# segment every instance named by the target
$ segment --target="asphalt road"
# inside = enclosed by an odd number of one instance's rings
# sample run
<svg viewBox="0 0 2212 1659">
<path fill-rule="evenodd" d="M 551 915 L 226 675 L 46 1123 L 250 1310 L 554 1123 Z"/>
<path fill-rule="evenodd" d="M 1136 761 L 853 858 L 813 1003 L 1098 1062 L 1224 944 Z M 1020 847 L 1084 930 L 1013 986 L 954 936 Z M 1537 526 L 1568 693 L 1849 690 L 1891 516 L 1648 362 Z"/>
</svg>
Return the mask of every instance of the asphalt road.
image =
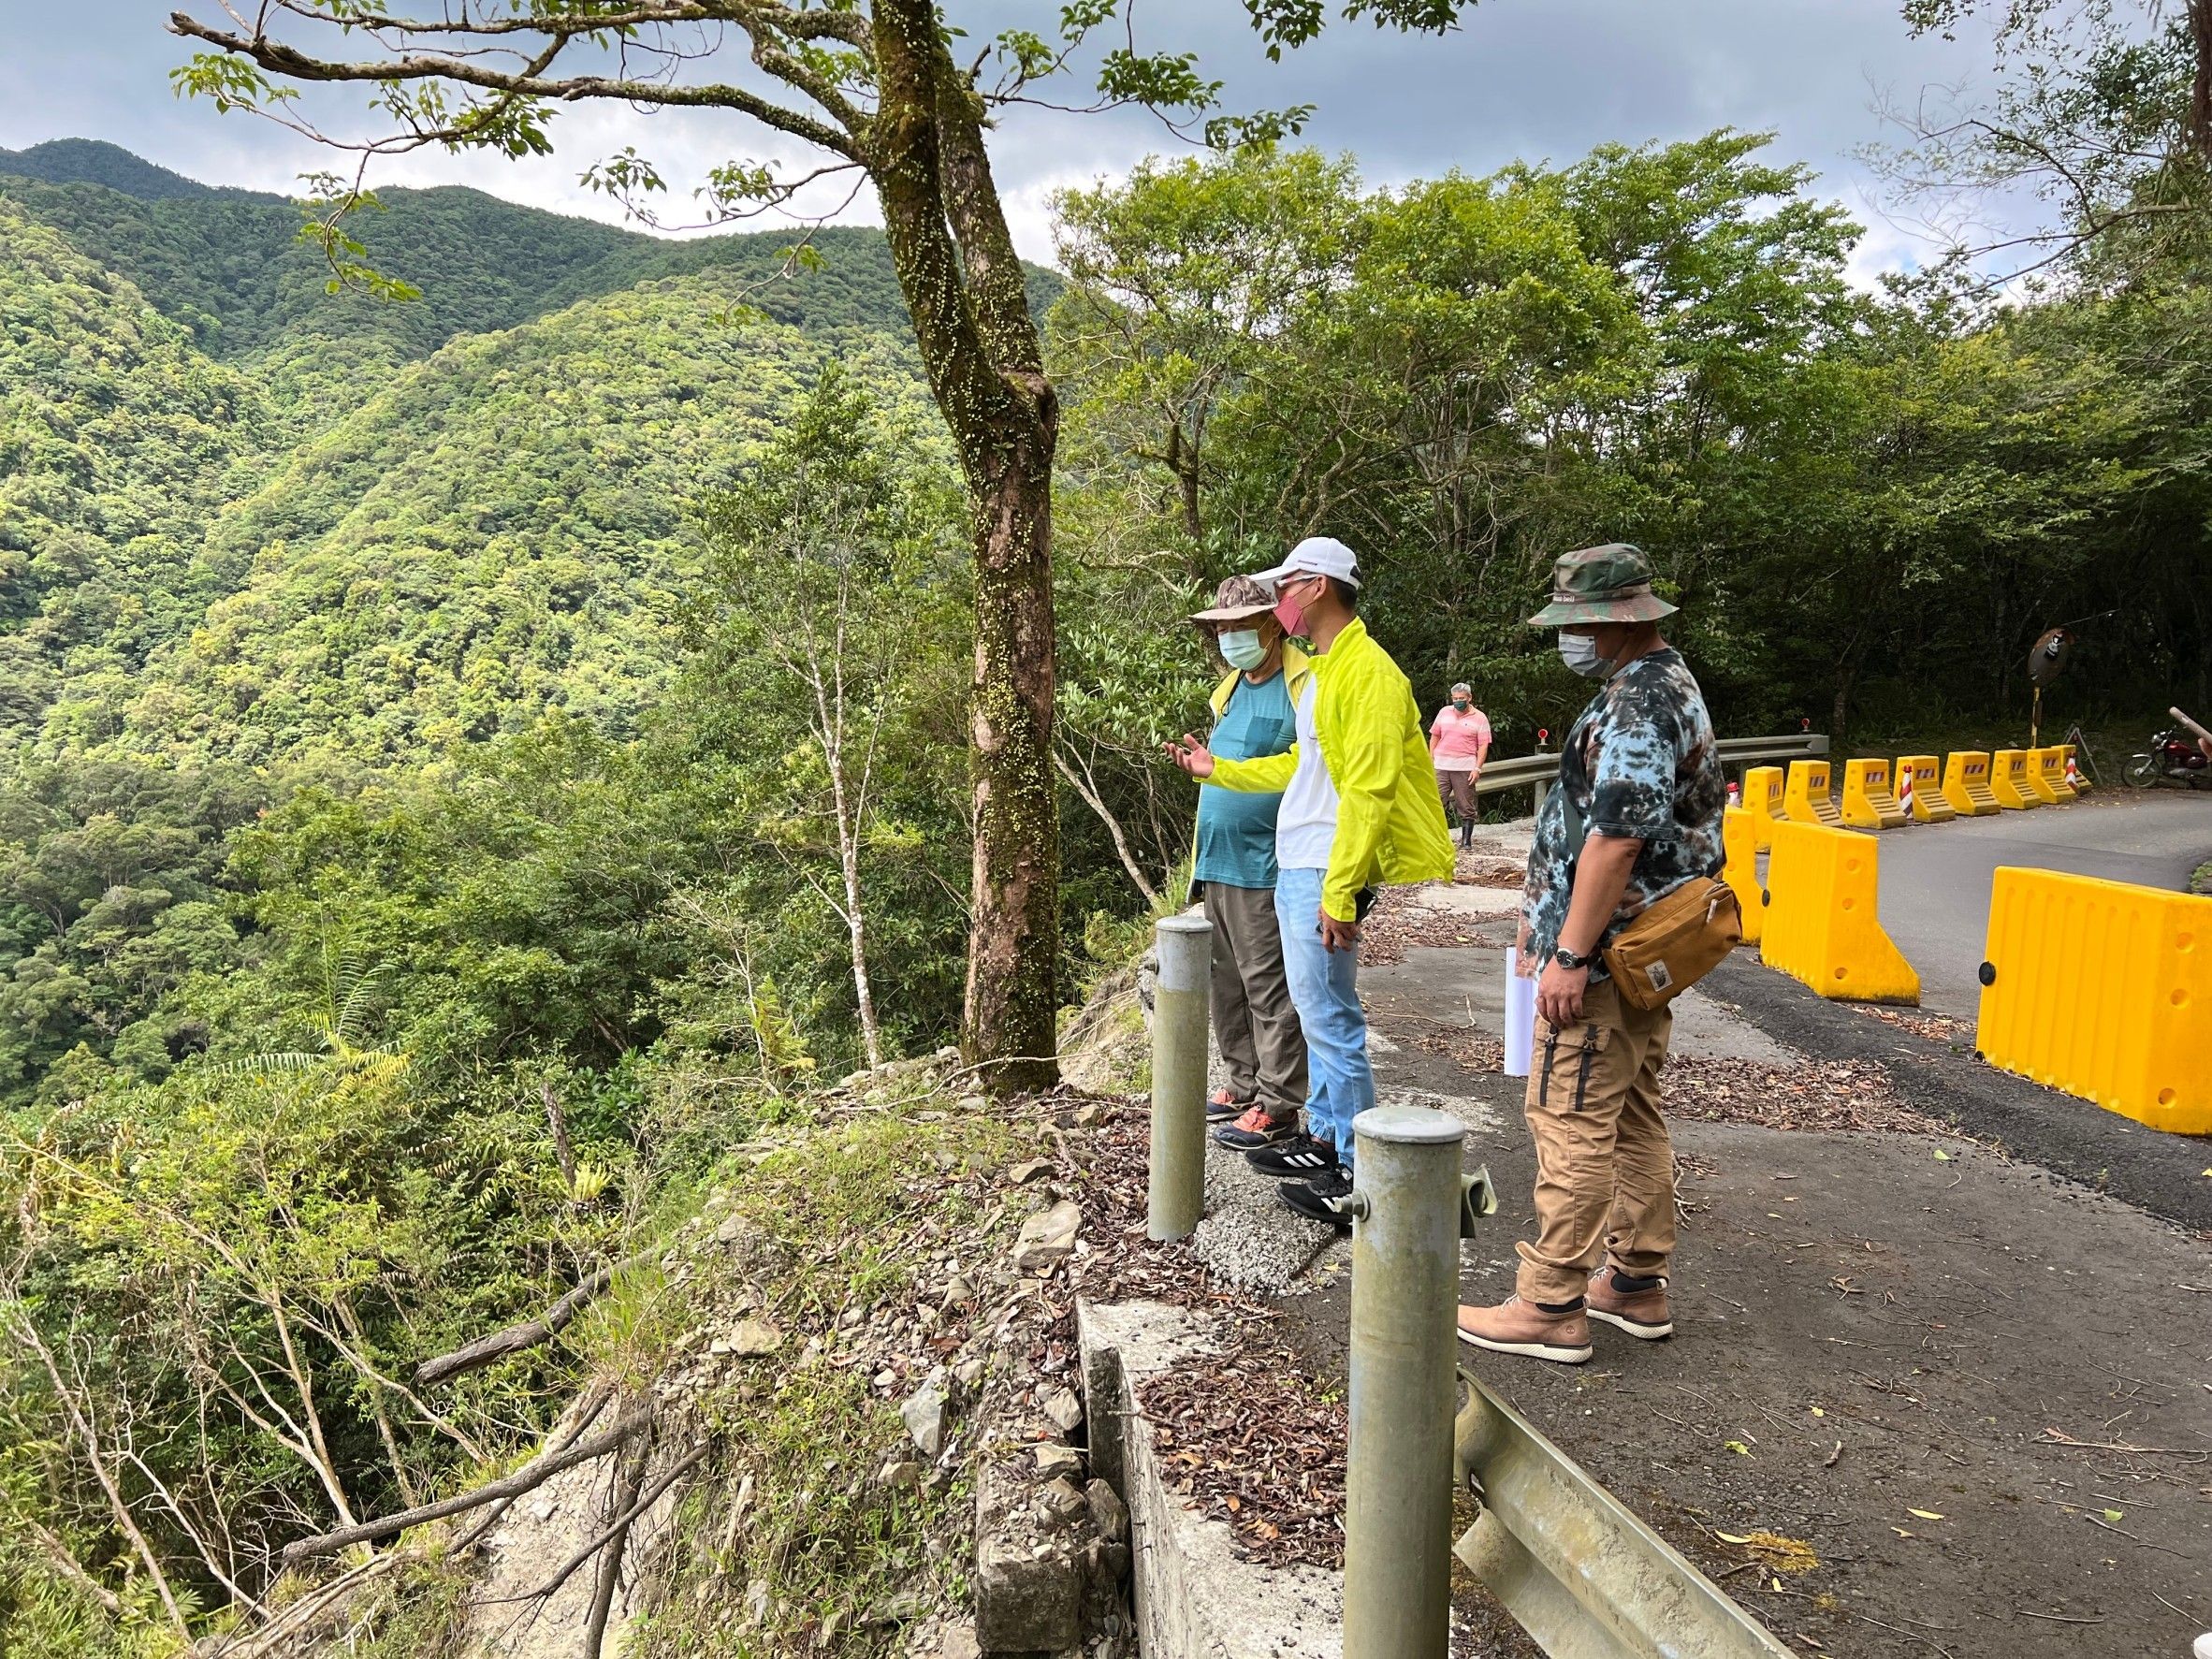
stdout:
<svg viewBox="0 0 2212 1659">
<path fill-rule="evenodd" d="M 2066 806 L 1887 832 L 1879 837 L 1882 918 L 1885 928 L 1922 978 L 1922 1007 L 1933 1011 L 1971 1018 L 1978 1011 L 1977 968 L 1983 957 L 1993 871 L 2001 865 L 2041 867 L 2169 889 L 2184 888 L 2195 866 L 2212 858 L 2212 792 L 2153 791 L 2142 794 L 2106 789 Z"/>
</svg>

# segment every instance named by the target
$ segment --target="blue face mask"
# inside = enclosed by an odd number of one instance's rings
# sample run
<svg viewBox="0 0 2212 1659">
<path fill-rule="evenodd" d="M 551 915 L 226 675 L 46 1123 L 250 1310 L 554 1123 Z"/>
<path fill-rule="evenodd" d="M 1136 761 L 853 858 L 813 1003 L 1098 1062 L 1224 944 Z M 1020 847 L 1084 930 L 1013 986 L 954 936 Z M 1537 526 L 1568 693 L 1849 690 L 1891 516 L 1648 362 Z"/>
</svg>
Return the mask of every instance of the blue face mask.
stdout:
<svg viewBox="0 0 2212 1659">
<path fill-rule="evenodd" d="M 1558 652 L 1564 665 L 1579 676 L 1602 679 L 1609 677 L 1615 666 L 1611 660 L 1599 655 L 1595 642 L 1592 636 L 1563 633 L 1558 637 Z"/>
<path fill-rule="evenodd" d="M 1217 645 L 1224 659 L 1230 665 L 1239 670 L 1249 671 L 1259 668 L 1266 660 L 1267 652 L 1258 630 L 1228 630 L 1217 633 Z"/>
</svg>

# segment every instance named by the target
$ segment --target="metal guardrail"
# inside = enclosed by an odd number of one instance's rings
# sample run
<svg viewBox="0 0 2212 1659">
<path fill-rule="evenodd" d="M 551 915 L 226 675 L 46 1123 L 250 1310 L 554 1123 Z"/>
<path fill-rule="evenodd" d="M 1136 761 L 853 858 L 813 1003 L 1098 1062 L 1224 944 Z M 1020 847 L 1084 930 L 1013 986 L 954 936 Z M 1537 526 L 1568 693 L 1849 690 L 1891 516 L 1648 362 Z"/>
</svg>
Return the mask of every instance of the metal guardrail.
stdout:
<svg viewBox="0 0 2212 1659">
<path fill-rule="evenodd" d="M 1723 739 L 1717 746 L 1724 765 L 1784 763 L 1795 760 L 1826 758 L 1830 752 L 1829 738 L 1823 734 L 1800 734 L 1796 735 Z M 1535 786 L 1540 794 L 1557 779 L 1560 756 L 1555 752 L 1542 752 L 1487 764 L 1476 784 L 1478 797 L 1515 788 Z"/>
<path fill-rule="evenodd" d="M 1454 1477 L 1480 1493 L 1482 1512 L 1453 1550 L 1501 1601 L 1551 1659 L 1786 1659 L 1791 1651 L 1471 1373 L 1457 1374 L 1468 1395 L 1454 1428 Z"/>
</svg>

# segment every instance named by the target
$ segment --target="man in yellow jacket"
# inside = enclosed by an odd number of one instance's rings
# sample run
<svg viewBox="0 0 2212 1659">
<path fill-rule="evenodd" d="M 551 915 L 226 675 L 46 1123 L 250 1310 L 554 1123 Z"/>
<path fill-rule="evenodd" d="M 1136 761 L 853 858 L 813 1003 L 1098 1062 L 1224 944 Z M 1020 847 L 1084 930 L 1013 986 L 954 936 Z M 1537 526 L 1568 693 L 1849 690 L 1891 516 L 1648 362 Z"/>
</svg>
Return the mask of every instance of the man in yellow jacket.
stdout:
<svg viewBox="0 0 2212 1659">
<path fill-rule="evenodd" d="M 1237 761 L 1216 758 L 1192 735 L 1168 748 L 1184 772 L 1229 791 L 1284 793 L 1277 817 L 1275 904 L 1291 992 L 1309 1050 L 1308 1133 L 1247 1154 L 1255 1168 L 1287 1180 L 1282 1197 L 1293 1210 L 1340 1227 L 1348 1226 L 1354 1117 L 1375 1103 L 1375 1086 L 1355 978 L 1360 924 L 1368 891 L 1379 885 L 1449 879 L 1455 865 L 1421 717 L 1406 677 L 1370 636 L 1356 612 L 1361 581 L 1353 550 L 1333 537 L 1308 537 L 1282 564 L 1255 577 L 1271 588 L 1286 634 L 1308 640 L 1313 671 L 1296 703 L 1296 742 L 1285 754 Z"/>
</svg>

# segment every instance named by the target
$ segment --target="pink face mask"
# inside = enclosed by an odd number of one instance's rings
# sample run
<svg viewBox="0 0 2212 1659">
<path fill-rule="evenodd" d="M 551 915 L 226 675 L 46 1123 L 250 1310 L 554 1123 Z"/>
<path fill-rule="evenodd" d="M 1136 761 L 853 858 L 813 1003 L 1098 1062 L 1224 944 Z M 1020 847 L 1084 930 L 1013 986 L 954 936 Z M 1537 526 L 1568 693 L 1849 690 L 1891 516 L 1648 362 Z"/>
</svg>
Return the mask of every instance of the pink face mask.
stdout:
<svg viewBox="0 0 2212 1659">
<path fill-rule="evenodd" d="M 1305 608 L 1302 604 L 1286 595 L 1277 602 L 1273 613 L 1287 636 L 1297 638 L 1307 637 Z"/>
</svg>

